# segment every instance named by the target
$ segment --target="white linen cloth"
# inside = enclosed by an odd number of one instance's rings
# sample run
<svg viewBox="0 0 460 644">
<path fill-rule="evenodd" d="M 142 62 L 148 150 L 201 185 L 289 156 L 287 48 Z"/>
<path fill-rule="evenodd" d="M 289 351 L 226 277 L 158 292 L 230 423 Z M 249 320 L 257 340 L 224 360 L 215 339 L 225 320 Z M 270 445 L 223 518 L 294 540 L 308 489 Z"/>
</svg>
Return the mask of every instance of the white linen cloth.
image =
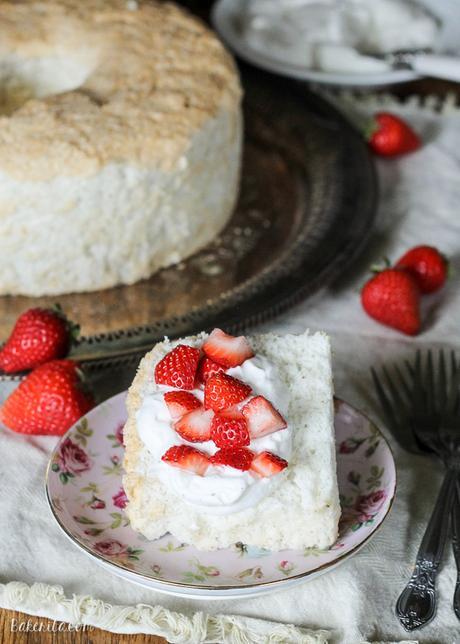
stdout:
<svg viewBox="0 0 460 644">
<path fill-rule="evenodd" d="M 33 439 L 0 431 L 0 582 L 0 606 L 71 622 L 81 621 L 117 632 L 140 632 L 162 634 L 172 642 L 259 642 L 337 642 L 356 644 L 368 641 L 460 642 L 460 625 L 451 608 L 456 572 L 451 553 L 439 577 L 439 605 L 437 619 L 410 639 L 394 617 L 394 604 L 410 573 L 421 537 L 441 479 L 442 470 L 429 459 L 403 453 L 390 437 L 397 461 L 399 484 L 395 507 L 379 533 L 361 552 L 330 573 L 292 589 L 253 599 L 207 602 L 185 600 L 148 591 L 105 572 L 69 542 L 52 519 L 45 502 L 43 479 L 48 454 L 56 439 Z M 259 329 L 301 333 L 306 327 L 326 330 L 332 335 L 336 393 L 378 421 L 382 421 L 369 378 L 369 367 L 383 360 L 411 355 L 415 346 L 441 344 L 455 347 L 459 344 L 460 293 L 458 277 L 460 261 L 460 111 L 447 101 L 440 112 L 435 110 L 437 102 L 411 100 L 401 105 L 393 99 L 370 97 L 358 101 L 341 97 L 342 106 L 367 116 L 384 105 L 408 119 L 424 138 L 424 149 L 403 159 L 378 161 L 381 192 L 378 225 L 371 245 L 346 279 Z M 406 248 L 423 243 L 435 244 L 451 258 L 455 273 L 445 291 L 426 300 L 427 321 L 424 332 L 413 340 L 377 324 L 361 311 L 358 291 L 368 274 L 368 266 L 384 255 L 396 259 Z M 282 624 L 295 624 L 304 630 Z"/>
</svg>

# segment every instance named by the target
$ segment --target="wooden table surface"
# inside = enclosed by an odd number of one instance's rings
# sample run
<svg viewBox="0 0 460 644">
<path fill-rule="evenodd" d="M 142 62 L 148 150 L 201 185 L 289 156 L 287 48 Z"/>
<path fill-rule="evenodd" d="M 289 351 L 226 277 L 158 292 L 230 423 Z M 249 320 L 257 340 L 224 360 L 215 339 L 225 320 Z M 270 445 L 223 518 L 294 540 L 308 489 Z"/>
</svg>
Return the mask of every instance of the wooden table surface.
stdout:
<svg viewBox="0 0 460 644">
<path fill-rule="evenodd" d="M 38 617 L 34 617 L 14 611 L 0 610 L 0 644 L 128 644 L 167 644 L 163 638 L 146 635 L 120 635 L 93 628 L 78 632 L 72 632 L 64 630 L 55 632 L 60 624 Z M 391 88 L 392 92 L 403 98 L 414 94 L 422 96 L 433 94 L 443 97 L 446 93 L 454 93 L 460 102 L 460 84 L 432 79 L 423 79 Z M 179 4 L 183 4 L 206 20 L 209 14 L 209 9 L 212 4 L 212 0 L 176 0 Z M 19 632 L 15 630 L 22 624 L 22 628 L 26 627 L 29 622 L 29 632 Z M 32 628 L 41 628 L 41 632 L 33 632 Z"/>
<path fill-rule="evenodd" d="M 63 630 L 59 631 L 59 623 L 64 630 L 67 625 L 42 618 L 28 615 L 14 611 L 0 610 L 0 644 L 128 644 L 166 644 L 166 639 L 149 635 L 120 635 L 90 627 L 80 633 Z M 18 632 L 18 628 L 26 628 L 29 624 L 29 632 Z M 32 631 L 34 627 L 37 632 Z M 41 632 L 37 631 L 40 627 Z"/>
</svg>

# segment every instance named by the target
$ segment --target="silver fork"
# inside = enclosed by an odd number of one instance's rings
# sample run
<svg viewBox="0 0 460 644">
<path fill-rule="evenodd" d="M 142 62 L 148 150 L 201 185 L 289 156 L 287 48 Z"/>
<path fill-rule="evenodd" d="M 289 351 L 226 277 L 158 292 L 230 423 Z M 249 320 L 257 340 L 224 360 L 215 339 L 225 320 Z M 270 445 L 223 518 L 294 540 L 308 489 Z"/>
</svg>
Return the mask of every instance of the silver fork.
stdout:
<svg viewBox="0 0 460 644">
<path fill-rule="evenodd" d="M 456 616 L 460 621 L 460 481 L 457 481 L 457 485 L 456 492 L 457 496 L 456 501 L 454 504 L 452 516 L 452 537 L 453 549 L 457 570 L 457 576 L 453 602 L 453 606 Z"/>
<path fill-rule="evenodd" d="M 377 393 L 389 426 L 398 442 L 408 451 L 433 454 L 443 462 L 446 467 L 445 477 L 419 549 L 411 578 L 397 601 L 396 610 L 399 619 L 406 630 L 411 631 L 428 623 L 435 616 L 437 600 L 435 582 L 449 532 L 449 521 L 452 508 L 456 499 L 456 484 L 459 479 L 460 463 L 460 414 L 458 408 L 458 389 L 460 381 L 460 371 L 453 351 L 450 355 L 450 362 L 446 361 L 444 351 L 440 349 L 436 367 L 433 352 L 429 349 L 424 360 L 419 350 L 413 365 L 406 361 L 404 373 L 397 365 L 393 367 L 393 377 L 384 366 L 381 378 L 373 368 L 372 374 Z M 458 538 L 453 540 L 456 560 L 460 566 L 460 509 L 457 507 L 458 529 Z M 460 617 L 460 578 L 454 598 L 454 611 Z"/>
</svg>

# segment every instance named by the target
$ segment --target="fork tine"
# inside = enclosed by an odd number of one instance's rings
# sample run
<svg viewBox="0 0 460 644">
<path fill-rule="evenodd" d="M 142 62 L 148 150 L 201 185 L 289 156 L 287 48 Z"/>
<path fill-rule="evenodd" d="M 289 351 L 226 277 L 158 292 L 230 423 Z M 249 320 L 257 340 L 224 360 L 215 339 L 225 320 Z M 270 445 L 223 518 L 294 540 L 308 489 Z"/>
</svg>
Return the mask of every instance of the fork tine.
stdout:
<svg viewBox="0 0 460 644">
<path fill-rule="evenodd" d="M 435 397 L 434 392 L 435 388 L 434 375 L 433 354 L 430 348 L 427 353 L 426 368 L 426 397 L 428 413 L 431 414 L 435 413 L 434 404 L 435 406 Z"/>
<path fill-rule="evenodd" d="M 394 364 L 394 370 L 398 378 L 402 388 L 407 398 L 409 403 L 410 403 L 411 398 L 412 394 L 412 391 L 408 383 L 398 365 Z"/>
<path fill-rule="evenodd" d="M 415 375 L 415 367 L 411 364 L 409 360 L 404 360 L 404 363 L 408 372 L 408 375 L 413 379 Z"/>
<path fill-rule="evenodd" d="M 407 405 L 399 390 L 394 384 L 393 380 L 392 380 L 388 371 L 385 366 L 382 366 L 382 372 L 385 378 L 386 384 L 391 396 L 393 400 L 393 408 L 403 410 L 407 407 Z"/>
<path fill-rule="evenodd" d="M 445 405 L 445 414 L 455 414 L 458 403 L 459 396 L 460 376 L 460 371 L 456 358 L 455 353 L 452 349 L 450 357 L 451 375 L 451 380 L 449 384 L 448 389 L 447 399 Z"/>
<path fill-rule="evenodd" d="M 372 366 L 371 372 L 375 388 L 381 405 L 387 420 L 391 428 L 396 428 L 399 426 L 399 422 L 396 416 L 395 416 L 393 407 L 390 400 L 388 398 L 384 388 L 382 385 L 374 368 Z"/>
<path fill-rule="evenodd" d="M 438 371 L 439 375 L 438 380 L 437 395 L 437 402 L 438 410 L 442 413 L 445 406 L 447 394 L 447 384 L 446 365 L 445 361 L 444 350 L 441 348 L 438 355 Z"/>
<path fill-rule="evenodd" d="M 457 375 L 460 370 L 458 364 L 456 355 L 454 350 L 451 350 L 450 354 L 451 372 L 451 378 L 454 382 L 457 376 Z"/>
<path fill-rule="evenodd" d="M 413 396 L 413 407 L 418 409 L 420 414 L 426 413 L 426 398 L 424 394 L 423 380 L 422 373 L 422 363 L 421 352 L 419 349 L 416 351 L 416 355 L 413 370 L 413 381 L 414 385 Z"/>
<path fill-rule="evenodd" d="M 414 441 L 409 424 L 406 418 L 399 418 L 396 412 L 397 407 L 393 403 L 381 381 L 375 369 L 371 367 L 371 372 L 377 395 L 384 413 L 385 418 L 392 433 L 398 442 L 406 449 L 410 451 L 419 451 Z"/>
</svg>

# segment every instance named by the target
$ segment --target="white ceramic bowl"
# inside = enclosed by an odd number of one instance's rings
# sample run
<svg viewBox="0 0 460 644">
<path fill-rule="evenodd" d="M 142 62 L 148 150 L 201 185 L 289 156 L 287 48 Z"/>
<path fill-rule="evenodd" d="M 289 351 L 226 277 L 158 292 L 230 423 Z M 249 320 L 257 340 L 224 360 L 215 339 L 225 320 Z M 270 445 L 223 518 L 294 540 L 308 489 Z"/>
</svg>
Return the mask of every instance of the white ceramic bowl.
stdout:
<svg viewBox="0 0 460 644">
<path fill-rule="evenodd" d="M 241 58 L 263 69 L 283 75 L 295 78 L 324 84 L 359 87 L 380 87 L 410 81 L 420 77 L 410 70 L 393 70 L 377 73 L 351 73 L 345 74 L 316 71 L 302 66 L 282 62 L 250 47 L 247 42 L 240 27 L 240 19 L 242 8 L 245 0 L 217 0 L 212 11 L 212 23 L 226 44 Z M 418 4 L 429 10 L 441 22 L 441 29 L 435 48 L 436 53 L 448 53 L 460 55 L 460 0 L 418 0 Z"/>
</svg>

